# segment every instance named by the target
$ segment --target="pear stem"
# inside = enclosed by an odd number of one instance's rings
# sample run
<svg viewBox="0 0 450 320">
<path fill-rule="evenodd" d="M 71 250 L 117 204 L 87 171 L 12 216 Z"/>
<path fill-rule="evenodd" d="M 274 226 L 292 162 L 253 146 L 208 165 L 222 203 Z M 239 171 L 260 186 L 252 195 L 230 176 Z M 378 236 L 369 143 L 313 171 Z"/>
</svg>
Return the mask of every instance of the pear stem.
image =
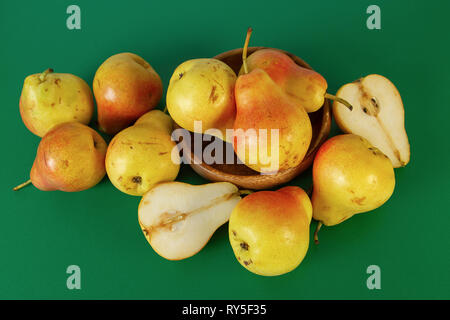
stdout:
<svg viewBox="0 0 450 320">
<path fill-rule="evenodd" d="M 30 184 L 31 183 L 31 179 L 29 179 L 29 180 L 13 188 L 13 191 L 17 191 Z"/>
<path fill-rule="evenodd" d="M 167 114 L 168 114 L 168 111 L 167 104 L 164 108 L 163 112 Z"/>
<path fill-rule="evenodd" d="M 48 74 L 53 72 L 53 69 L 51 68 L 46 69 L 44 72 L 43 72 L 40 74 L 39 79 L 41 82 L 45 81 L 45 79 L 47 75 Z"/>
<path fill-rule="evenodd" d="M 239 194 L 242 195 L 248 195 L 253 193 L 255 191 L 245 189 L 245 190 L 243 189 L 241 190 L 239 190 Z"/>
<path fill-rule="evenodd" d="M 319 244 L 318 233 L 320 230 L 323 224 L 321 224 L 323 223 L 319 221 L 317 225 L 316 229 L 314 233 L 314 240 L 316 245 Z"/>
<path fill-rule="evenodd" d="M 325 93 L 325 98 L 332 100 L 338 101 L 338 102 L 343 104 L 344 105 L 351 111 L 353 110 L 353 107 L 349 102 L 344 99 L 338 97 L 334 95 L 327 93 Z"/>
<path fill-rule="evenodd" d="M 250 26 L 247 31 L 247 33 L 243 50 L 242 57 L 244 70 L 244 74 L 246 74 L 248 73 L 247 60 L 247 51 L 250 38 L 252 32 L 252 28 Z"/>
</svg>

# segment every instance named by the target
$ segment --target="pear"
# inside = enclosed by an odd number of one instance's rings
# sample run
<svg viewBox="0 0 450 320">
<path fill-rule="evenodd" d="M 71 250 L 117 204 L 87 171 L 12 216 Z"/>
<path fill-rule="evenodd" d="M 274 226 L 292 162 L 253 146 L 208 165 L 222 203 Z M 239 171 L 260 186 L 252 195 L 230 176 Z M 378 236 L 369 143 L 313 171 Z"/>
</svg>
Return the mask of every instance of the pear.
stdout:
<svg viewBox="0 0 450 320">
<path fill-rule="evenodd" d="M 319 221 L 318 230 L 321 225 L 331 226 L 341 223 L 356 214 L 371 211 L 383 205 L 392 195 L 395 185 L 395 177 L 392 163 L 386 155 L 362 137 L 351 134 L 345 134 L 336 136 L 326 141 L 319 149 L 315 157 L 313 165 L 313 192 L 312 196 L 313 218 Z"/>
<path fill-rule="evenodd" d="M 93 82 L 93 90 L 97 104 L 98 114 L 98 121 L 100 129 L 109 134 L 115 134 L 133 123 L 142 115 L 156 107 L 162 96 L 163 89 L 160 77 L 150 64 L 141 57 L 135 54 L 126 52 L 113 55 L 103 62 L 96 72 Z"/>
<path fill-rule="evenodd" d="M 406 132 L 405 127 L 404 109 L 401 97 L 397 89 L 391 81 L 380 75 L 372 74 L 351 83 L 345 85 L 338 90 L 337 96 L 347 100 L 353 105 L 354 110 L 350 111 L 336 100 L 333 105 L 333 113 L 337 124 L 344 132 L 356 134 L 365 138 L 373 145 L 379 149 L 390 158 L 395 168 L 404 166 L 410 161 L 410 146 Z"/>
<path fill-rule="evenodd" d="M 251 54 L 247 59 L 247 73 L 257 69 L 263 69 L 279 87 L 290 96 L 299 102 L 308 113 L 315 112 L 323 106 L 325 98 L 333 100 L 338 100 L 351 110 L 352 106 L 346 101 L 326 92 L 328 86 L 327 82 L 321 74 L 313 70 L 302 67 L 298 65 L 285 53 L 280 50 L 274 49 L 260 49 Z M 246 73 L 243 65 L 240 70 L 239 75 Z"/>
<path fill-rule="evenodd" d="M 266 71 L 273 81 L 278 85 L 288 94 L 298 100 L 307 112 L 313 112 L 318 110 L 324 103 L 327 86 L 327 82 L 320 74 L 312 70 L 304 68 L 298 65 L 287 55 L 279 50 L 271 49 L 262 49 L 254 52 L 248 57 L 247 62 L 249 71 L 260 69 Z M 240 74 L 244 74 L 244 69 L 242 66 Z"/>
<path fill-rule="evenodd" d="M 168 181 L 173 181 L 177 176 L 180 165 L 180 160 L 178 150 L 175 143 L 171 139 L 173 123 L 171 118 L 160 110 L 152 110 L 139 118 L 134 125 L 123 130 L 116 135 L 111 142 L 108 148 L 106 156 L 106 169 L 108 176 L 115 187 L 121 191 L 130 195 L 141 196 L 159 182 Z"/>
<path fill-rule="evenodd" d="M 183 63 L 176 68 L 170 80 L 166 100 L 168 110 L 171 116 L 177 124 L 183 128 L 192 132 L 202 133 L 209 129 L 217 129 L 221 131 L 221 137 L 226 140 L 226 129 L 232 129 L 236 112 L 234 96 L 234 88 L 236 79 L 236 75 L 232 69 L 222 61 L 215 59 L 193 59 Z M 201 121 L 201 130 L 194 125 L 194 121 Z"/>
<path fill-rule="evenodd" d="M 66 122 L 79 122 L 85 124 L 89 123 L 93 113 L 94 105 L 92 93 L 86 82 L 82 79 L 72 74 L 62 73 L 53 73 L 53 69 L 49 69 L 39 74 L 34 74 L 26 77 L 23 86 L 19 104 L 21 117 L 26 127 L 34 134 L 42 137 L 51 129 L 56 125 Z"/>
<path fill-rule="evenodd" d="M 97 132 L 85 125 L 75 122 L 67 122 L 56 126 L 47 133 L 42 139 L 39 145 L 35 159 L 30 174 L 30 180 L 13 189 L 18 190 L 31 182 L 37 188 L 44 191 L 48 191 L 59 190 L 69 192 L 81 191 L 91 188 L 101 181 L 105 174 L 105 157 L 107 145 L 103 139 Z"/>
<path fill-rule="evenodd" d="M 307 152 L 312 138 L 312 126 L 307 113 L 298 100 L 290 97 L 277 85 L 263 69 L 254 69 L 253 71 L 240 75 L 237 80 L 235 88 L 236 106 L 236 118 L 234 123 L 233 144 L 236 154 L 244 164 L 256 171 L 266 173 L 272 173 L 294 167 L 300 164 Z M 249 28 L 243 52 L 243 64 L 246 65 L 246 54 L 251 31 Z"/>
<path fill-rule="evenodd" d="M 228 221 L 232 210 L 241 199 L 237 187 L 227 181 L 195 186 L 179 182 L 168 182 L 156 185 L 143 196 L 138 208 L 139 223 L 148 242 L 159 255 L 170 260 L 180 260 L 190 257 L 200 251 L 219 227 Z"/>
<path fill-rule="evenodd" d="M 288 186 L 275 191 L 261 191 L 250 194 L 241 200 L 234 209 L 231 215 L 229 223 L 229 239 L 236 258 L 243 267 L 256 274 L 266 276 L 276 276 L 292 271 L 301 263 L 307 252 L 309 245 L 309 228 L 312 216 L 312 207 L 309 197 L 301 188 L 294 186 Z"/>
</svg>

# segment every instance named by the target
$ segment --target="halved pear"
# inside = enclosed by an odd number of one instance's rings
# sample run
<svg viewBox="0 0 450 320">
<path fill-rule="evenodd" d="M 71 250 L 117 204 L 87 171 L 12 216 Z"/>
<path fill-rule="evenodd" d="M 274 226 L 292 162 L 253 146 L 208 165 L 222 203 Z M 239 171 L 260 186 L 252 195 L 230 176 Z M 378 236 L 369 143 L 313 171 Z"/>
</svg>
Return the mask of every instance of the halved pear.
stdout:
<svg viewBox="0 0 450 320">
<path fill-rule="evenodd" d="M 363 137 L 389 157 L 394 167 L 401 167 L 406 165 L 410 159 L 410 146 L 405 128 L 404 109 L 402 99 L 395 85 L 388 79 L 380 75 L 372 74 L 358 80 L 352 83 L 346 84 L 339 89 L 336 95 L 348 101 L 353 106 L 353 110 L 351 111 L 341 103 L 334 101 L 333 106 L 333 114 L 338 125 L 345 133 L 352 133 Z"/>
<path fill-rule="evenodd" d="M 200 251 L 219 227 L 228 221 L 232 211 L 241 198 L 238 188 L 233 184 L 226 182 L 211 183 L 203 185 L 192 185 L 180 182 L 169 182 L 156 185 L 143 196 L 138 209 L 139 222 L 146 238 L 154 250 L 163 257 L 170 260 L 180 260 L 190 257 Z"/>
</svg>

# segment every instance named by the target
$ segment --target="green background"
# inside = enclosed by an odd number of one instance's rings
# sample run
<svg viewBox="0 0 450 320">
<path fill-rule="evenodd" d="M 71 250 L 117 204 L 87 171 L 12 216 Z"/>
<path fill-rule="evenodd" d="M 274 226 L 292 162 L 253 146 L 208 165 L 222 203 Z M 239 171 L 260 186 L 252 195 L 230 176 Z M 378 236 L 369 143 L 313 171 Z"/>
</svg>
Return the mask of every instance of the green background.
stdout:
<svg viewBox="0 0 450 320">
<path fill-rule="evenodd" d="M 449 223 L 449 144 L 448 140 L 450 65 L 450 45 L 448 38 L 450 1 L 226 1 L 62 1 L 0 1 L 0 89 L 2 109 L 1 146 L 0 298 L 127 299 L 411 299 L 450 298 Z M 140 199 L 122 193 L 115 189 L 106 178 L 94 188 L 78 193 L 42 192 L 31 186 L 15 193 L 10 188 L 27 179 L 40 140 L 25 128 L 20 117 L 18 104 L 24 77 L 51 67 L 56 71 L 74 73 L 91 84 L 96 69 L 107 57 L 128 50 L 144 57 L 160 74 L 166 91 L 169 78 L 177 65 L 190 58 L 208 57 L 242 46 L 248 25 L 255 29 L 250 44 L 284 49 L 303 58 L 326 78 L 333 94 L 341 85 L 371 73 L 379 73 L 392 80 L 402 95 L 406 112 L 406 126 L 411 145 L 412 156 L 409 166 L 396 170 L 396 188 L 393 196 L 384 206 L 371 213 L 357 216 L 337 226 L 321 229 L 319 247 L 312 243 L 305 259 L 297 269 L 286 275 L 270 278 L 253 275 L 238 264 L 228 242 L 226 225 L 220 228 L 201 252 L 185 261 L 171 262 L 159 257 L 146 242 L 137 222 L 137 207 Z M 66 7 L 76 3 L 81 7 L 82 30 L 66 29 Z M 66 289 L 66 267 L 73 264 L 81 267 L 82 290 Z M 373 3 L 381 7 L 382 30 L 368 30 L 366 8 Z M 381 290 L 368 290 L 366 268 L 373 263 L 381 268 Z M 198 184 L 206 182 L 184 165 L 177 180 Z M 310 170 L 290 183 L 308 188 L 311 182 Z M 332 134 L 340 132 L 334 124 Z"/>
</svg>

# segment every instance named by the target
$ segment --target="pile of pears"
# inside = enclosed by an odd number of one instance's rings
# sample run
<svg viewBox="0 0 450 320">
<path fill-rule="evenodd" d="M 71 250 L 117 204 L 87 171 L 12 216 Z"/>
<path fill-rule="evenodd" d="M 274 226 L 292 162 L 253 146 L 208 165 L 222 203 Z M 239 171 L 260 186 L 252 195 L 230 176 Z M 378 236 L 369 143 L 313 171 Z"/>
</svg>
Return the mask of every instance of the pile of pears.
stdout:
<svg viewBox="0 0 450 320">
<path fill-rule="evenodd" d="M 14 188 L 18 190 L 30 183 L 42 191 L 59 190 L 69 192 L 86 190 L 98 184 L 106 174 L 117 189 L 127 194 L 142 197 L 138 209 L 138 221 L 145 237 L 156 253 L 169 260 L 180 260 L 193 256 L 203 248 L 217 229 L 228 222 L 230 244 L 237 260 L 244 268 L 258 275 L 273 276 L 284 274 L 298 267 L 309 250 L 311 219 L 318 220 L 314 237 L 318 244 L 318 232 L 322 225 L 331 226 L 339 224 L 356 214 L 371 211 L 383 205 L 393 194 L 395 183 L 394 168 L 405 166 L 410 160 L 409 144 L 404 125 L 404 109 L 400 95 L 393 83 L 381 75 L 370 75 L 343 86 L 335 96 L 327 93 L 327 82 L 318 72 L 298 66 L 286 53 L 276 49 L 260 49 L 246 57 L 251 31 L 249 27 L 243 50 L 241 71 L 237 74 L 225 63 L 216 59 L 195 59 L 184 62 L 176 68 L 170 80 L 166 98 L 167 112 L 154 109 L 162 98 L 163 88 L 160 77 L 147 61 L 134 53 L 122 53 L 111 56 L 100 65 L 93 80 L 93 93 L 85 81 L 72 74 L 54 73 L 52 68 L 25 78 L 19 105 L 21 117 L 26 127 L 41 138 L 28 181 Z M 308 113 L 319 111 L 327 98 L 333 100 L 333 116 L 344 133 L 328 139 L 318 150 L 314 158 L 312 195 L 297 186 L 285 186 L 275 191 L 242 190 L 227 181 L 195 185 L 176 181 L 182 158 L 172 136 L 175 124 L 191 132 L 213 132 L 216 137 L 231 143 L 238 158 L 250 168 L 262 174 L 273 174 L 299 165 L 305 157 L 312 139 L 312 128 Z M 96 100 L 99 130 L 113 138 L 109 143 L 90 125 Z M 259 135 L 260 130 L 278 129 L 279 137 L 276 145 L 269 137 Z M 256 140 L 245 134 L 245 130 L 256 130 Z M 253 151 L 267 147 L 266 157 Z M 270 156 L 278 153 L 276 164 Z M 202 124 L 199 131 L 196 121 Z"/>
</svg>

